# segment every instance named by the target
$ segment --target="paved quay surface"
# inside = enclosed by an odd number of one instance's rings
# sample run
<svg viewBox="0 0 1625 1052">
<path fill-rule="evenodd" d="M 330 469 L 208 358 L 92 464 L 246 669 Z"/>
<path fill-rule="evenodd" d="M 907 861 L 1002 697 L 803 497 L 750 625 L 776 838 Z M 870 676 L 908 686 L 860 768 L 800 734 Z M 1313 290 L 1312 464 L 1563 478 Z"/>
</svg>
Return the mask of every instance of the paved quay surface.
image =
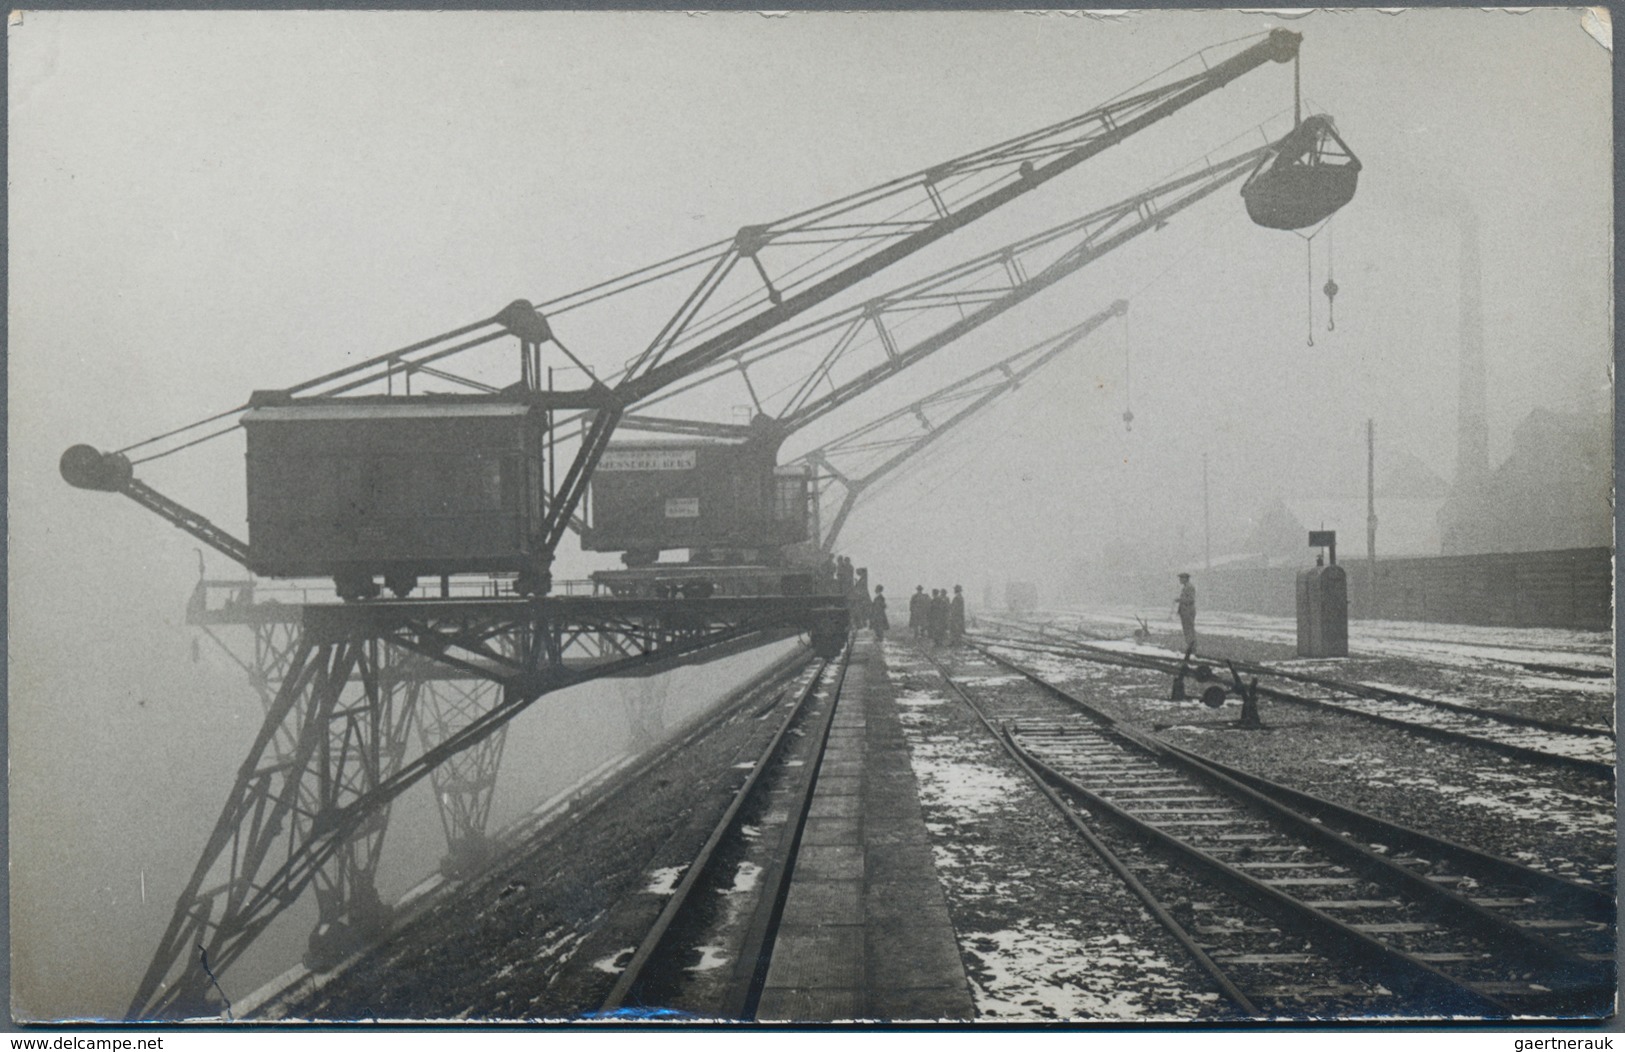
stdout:
<svg viewBox="0 0 1625 1052">
<path fill-rule="evenodd" d="M 866 633 L 855 649 L 824 756 L 757 1017 L 760 1021 L 907 1020 L 970 1019 L 974 1014 L 973 1003 L 923 819 L 908 750 L 877 647 Z"/>
</svg>

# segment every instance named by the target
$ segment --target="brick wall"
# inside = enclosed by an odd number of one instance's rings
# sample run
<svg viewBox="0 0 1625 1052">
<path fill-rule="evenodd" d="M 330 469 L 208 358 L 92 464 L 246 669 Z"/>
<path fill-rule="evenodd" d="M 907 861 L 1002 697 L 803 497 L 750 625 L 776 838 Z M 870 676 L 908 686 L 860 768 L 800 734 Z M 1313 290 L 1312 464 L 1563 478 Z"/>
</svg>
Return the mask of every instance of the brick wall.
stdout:
<svg viewBox="0 0 1625 1052">
<path fill-rule="evenodd" d="M 1608 629 L 1612 623 L 1612 551 L 1604 548 L 1377 560 L 1376 605 L 1372 606 L 1365 560 L 1343 560 L 1348 579 L 1351 616 L 1483 625 Z M 1299 568 L 1252 565 L 1194 571 L 1200 608 L 1286 617 L 1295 617 L 1295 579 Z M 1093 596 L 1101 601 L 1134 603 L 1153 609 L 1171 608 L 1179 585 L 1171 572 L 1117 580 Z"/>
</svg>

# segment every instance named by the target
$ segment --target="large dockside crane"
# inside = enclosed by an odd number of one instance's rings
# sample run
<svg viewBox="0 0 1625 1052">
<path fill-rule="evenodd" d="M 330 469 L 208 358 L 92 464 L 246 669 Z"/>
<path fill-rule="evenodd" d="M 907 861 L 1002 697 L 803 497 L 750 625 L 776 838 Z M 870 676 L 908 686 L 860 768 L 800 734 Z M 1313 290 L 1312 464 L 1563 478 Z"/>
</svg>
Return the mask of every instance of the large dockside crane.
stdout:
<svg viewBox="0 0 1625 1052">
<path fill-rule="evenodd" d="M 373 883 L 390 801 L 452 759 L 486 741 L 544 694 L 604 676 L 645 675 L 805 632 L 827 653 L 844 637 L 845 610 L 820 596 L 678 601 L 549 595 L 553 557 L 612 434 L 632 407 L 718 363 L 780 325 L 1019 197 L 1265 63 L 1295 59 L 1300 36 L 1278 30 L 1199 73 L 1170 77 L 1064 121 L 770 224 L 744 228 L 733 238 L 538 307 L 519 300 L 490 317 L 252 400 L 248 404 L 108 454 L 77 445 L 62 458 L 62 475 L 77 487 L 125 494 L 221 553 L 264 576 L 334 576 L 350 600 L 376 596 L 375 567 L 403 598 L 423 573 L 442 577 L 441 596 L 389 601 L 304 604 L 262 726 L 130 1007 L 132 1018 L 206 1012 L 212 986 L 279 914 L 315 884 L 320 915 L 311 948 L 330 961 L 388 924 Z M 275 516 L 256 518 L 255 494 L 276 493 L 315 420 L 336 426 L 339 441 L 369 442 L 405 420 L 414 428 L 469 427 L 523 467 L 512 478 L 481 461 L 469 500 L 501 494 L 500 511 L 519 527 L 518 542 L 474 559 L 359 529 L 333 538 L 322 568 L 275 554 L 311 548 L 267 531 Z M 135 478 L 133 467 L 239 428 L 250 436 L 250 543 L 246 543 Z M 701 279 L 612 387 L 559 339 L 561 319 L 581 307 L 654 282 L 685 282 L 696 271 Z M 442 677 L 495 684 L 489 707 L 461 714 L 409 759 L 408 735 L 425 686 Z M 516 595 L 450 598 L 449 577 L 495 570 L 516 574 Z M 544 388 L 544 350 L 581 369 L 590 382 L 569 391 Z M 585 412 L 580 441 L 561 469 L 557 413 Z M 398 399 L 415 377 L 470 394 Z M 481 359 L 513 338 L 519 343 L 517 380 L 510 351 Z M 392 496 L 374 481 L 368 499 Z"/>
<path fill-rule="evenodd" d="M 1254 169 L 1272 148 L 1266 145 L 1217 162 L 1205 158 L 1195 169 L 1124 200 L 869 299 L 860 305 L 793 326 L 747 345 L 716 366 L 640 404 L 641 410 L 693 390 L 709 397 L 711 404 L 727 404 L 715 388 L 737 376 L 750 394 L 756 414 L 751 424 L 628 413 L 619 431 L 651 431 L 710 439 L 735 439 L 764 446 L 769 468 L 780 443 L 830 412 L 870 392 L 939 349 L 1143 232 L 1163 229 L 1175 215 Z M 501 728 L 478 745 L 451 758 L 430 775 L 449 847 L 443 870 L 460 877 L 481 868 L 492 849 L 486 827 L 506 734 Z M 754 570 L 774 583 L 816 565 L 819 515 L 809 515 L 812 545 L 805 545 L 807 565 L 784 567 L 794 556 L 779 559 L 779 568 L 668 564 L 594 574 L 597 582 L 621 595 L 652 595 L 681 588 L 688 594 L 728 577 L 723 591 L 732 594 Z M 191 618 L 206 630 L 223 623 L 246 623 L 256 635 L 256 653 L 271 659 L 250 672 L 263 696 L 270 681 L 280 682 L 290 630 L 277 614 L 242 603 L 210 609 L 203 589 Z M 494 685 L 440 678 L 425 682 L 420 690 L 418 732 L 426 747 L 489 706 Z M 861 479 L 841 475 L 828 461 L 844 463 L 845 446 L 825 447 L 829 456 L 816 465 L 800 456 L 788 466 L 811 466 L 802 476 L 828 482 L 836 477 L 848 487 L 847 498 L 822 546 L 826 553 L 860 491 L 907 460 L 912 448 Z M 799 357 L 783 400 L 757 391 L 757 382 L 775 359 Z M 1113 308 L 1060 335 L 1055 353 L 1042 355 L 1044 362 L 1075 346 L 1121 308 Z M 1006 361 L 1026 375 L 1029 355 L 1024 351 Z M 228 595 L 243 589 L 243 582 L 219 582 Z"/>
</svg>

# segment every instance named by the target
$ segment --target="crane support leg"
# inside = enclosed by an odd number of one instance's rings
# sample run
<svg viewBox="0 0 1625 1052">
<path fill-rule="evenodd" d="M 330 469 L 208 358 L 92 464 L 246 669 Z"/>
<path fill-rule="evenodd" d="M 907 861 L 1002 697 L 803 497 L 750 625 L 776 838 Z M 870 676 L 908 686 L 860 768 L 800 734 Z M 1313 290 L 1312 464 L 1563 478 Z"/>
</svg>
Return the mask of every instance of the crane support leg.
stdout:
<svg viewBox="0 0 1625 1052">
<path fill-rule="evenodd" d="M 276 604 L 255 604 L 252 581 L 201 581 L 188 607 L 188 621 L 202 629 L 227 656 L 243 670 L 268 712 L 286 676 L 290 659 L 301 636 L 291 608 Z M 489 857 L 490 845 L 486 833 L 491 801 L 506 735 L 505 727 L 485 741 L 453 757 L 430 773 L 431 780 L 449 851 L 441 866 L 445 876 L 456 880 L 478 871 Z M 443 741 L 451 732 L 492 708 L 500 698 L 500 689 L 491 681 L 426 665 L 413 678 L 413 689 L 420 691 L 416 724 L 420 743 L 426 751 Z M 218 627 L 247 628 L 252 633 L 253 655 L 241 656 L 214 630 Z M 273 741 L 278 762 L 290 761 L 297 747 L 285 723 Z M 335 879 L 340 886 L 356 883 L 341 872 Z M 398 666 L 404 676 L 408 666 Z"/>
<path fill-rule="evenodd" d="M 376 894 L 375 879 L 391 802 L 413 785 L 437 773 L 456 778 L 452 760 L 465 757 L 475 774 L 453 832 L 482 834 L 507 722 L 545 694 L 597 678 L 654 675 L 683 663 L 708 660 L 798 635 L 810 636 L 816 650 L 846 635 L 846 611 L 837 598 L 818 597 L 693 600 L 550 599 L 428 600 L 302 607 L 298 612 L 299 636 L 263 723 L 130 1008 L 131 1018 L 148 1019 L 219 1013 L 210 1005 L 222 974 L 282 912 L 313 886 L 320 915 L 312 956 L 332 958 L 356 949 L 388 923 L 388 912 Z M 474 680 L 490 683 L 465 705 L 439 708 L 418 756 L 405 758 L 414 718 L 423 714 L 425 687 Z"/>
<path fill-rule="evenodd" d="M 360 823 L 337 822 L 335 817 L 399 770 L 417 686 L 391 669 L 400 659 L 381 640 L 358 637 L 314 645 L 303 637 L 289 660 L 256 739 L 143 981 L 133 1015 L 156 1007 L 158 1016 L 218 1014 L 210 996 L 220 975 L 258 935 L 266 921 L 294 901 L 308 884 L 315 887 L 319 922 L 310 940 L 310 964 L 328 966 L 382 930 L 387 920 L 374 887 L 388 816 L 387 806 L 376 808 Z M 267 880 L 262 873 L 269 864 L 277 871 Z"/>
</svg>

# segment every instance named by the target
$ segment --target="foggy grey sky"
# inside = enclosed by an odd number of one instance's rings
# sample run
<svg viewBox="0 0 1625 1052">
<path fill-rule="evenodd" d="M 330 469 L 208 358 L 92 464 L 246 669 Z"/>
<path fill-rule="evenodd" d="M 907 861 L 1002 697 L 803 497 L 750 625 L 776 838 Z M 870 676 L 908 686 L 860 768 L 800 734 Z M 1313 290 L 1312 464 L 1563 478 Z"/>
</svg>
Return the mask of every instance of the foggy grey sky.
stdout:
<svg viewBox="0 0 1625 1052">
<path fill-rule="evenodd" d="M 1111 324 L 858 511 L 848 528 L 849 551 L 891 590 L 1048 578 L 1111 539 L 1172 537 L 1182 521 L 1199 531 L 1202 453 L 1226 517 L 1246 517 L 1273 497 L 1341 492 L 1364 469 L 1364 420 L 1375 417 L 1380 455 L 1405 447 L 1447 479 L 1455 470 L 1458 236 L 1464 210 L 1481 223 L 1491 464 L 1505 455 L 1513 427 L 1533 408 L 1604 410 L 1610 403 L 1611 59 L 1570 10 L 1319 12 L 1293 19 L 1225 12 L 1138 13 L 1115 19 L 1023 14 L 748 14 L 31 12 L 10 29 L 10 642 L 15 934 L 93 960 L 88 924 L 62 939 L 59 910 L 109 910 L 102 887 L 130 889 L 133 857 L 187 871 L 253 728 L 253 700 L 229 666 L 191 665 L 182 606 L 197 569 L 193 541 L 122 499 L 68 489 L 56 461 L 76 441 L 112 449 L 242 402 L 252 389 L 278 387 L 488 315 L 515 297 L 542 300 L 1080 112 L 1201 49 L 1282 25 L 1303 33 L 1303 91 L 1311 111 L 1327 111 L 1364 165 L 1358 196 L 1315 243 L 1315 347 L 1308 349 L 1303 240 L 1248 224 L 1233 186 L 1074 276 L 786 447 L 790 455 L 1127 298 L 1128 322 Z M 874 292 L 1144 188 L 1291 107 L 1291 67 L 1268 65 L 867 286 Z M 141 476 L 242 535 L 242 443 L 234 439 L 153 465 Z M 58 989 L 66 970 L 32 976 L 54 1009 L 123 997 L 134 977 L 96 973 L 89 992 Z M 606 368 L 640 350 L 653 329 L 636 318 L 572 347 Z M 1328 238 L 1335 238 L 1336 332 L 1325 331 Z M 1123 430 L 1125 353 L 1132 359 L 1134 432 Z M 559 576 L 590 568 L 567 539 Z M 150 911 L 168 917 L 175 877 Z M 118 952 L 142 964 L 151 944 Z"/>
</svg>

